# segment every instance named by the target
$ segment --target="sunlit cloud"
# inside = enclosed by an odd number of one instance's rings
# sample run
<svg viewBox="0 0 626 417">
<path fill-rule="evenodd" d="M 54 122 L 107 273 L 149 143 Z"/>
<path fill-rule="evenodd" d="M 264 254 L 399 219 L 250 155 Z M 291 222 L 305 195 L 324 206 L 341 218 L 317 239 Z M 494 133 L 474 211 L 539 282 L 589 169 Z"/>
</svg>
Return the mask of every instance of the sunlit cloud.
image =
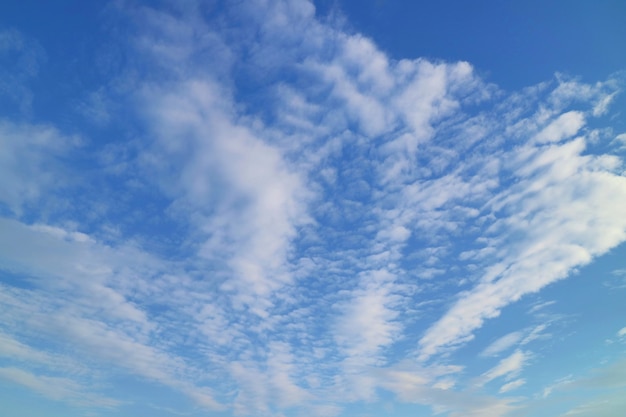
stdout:
<svg viewBox="0 0 626 417">
<path fill-rule="evenodd" d="M 496 417 L 522 414 L 534 404 L 583 383 L 609 390 L 624 383 L 606 368 L 591 377 L 553 375 L 548 383 L 534 372 L 572 332 L 556 335 L 568 326 L 545 312 L 568 308 L 568 293 L 533 298 L 619 250 L 626 237 L 623 135 L 611 131 L 613 106 L 622 87 L 619 75 L 592 84 L 564 74 L 515 92 L 499 87 L 470 62 L 396 57 L 336 16 L 323 17 L 310 1 L 253 1 L 212 7 L 201 2 L 155 6 L 119 2 L 107 8 L 121 57 L 118 69 L 70 104 L 79 123 L 70 129 L 63 120 L 0 119 L 0 348 L 2 381 L 79 410 L 103 408 L 124 414 L 138 392 L 155 392 L 149 409 L 168 414 L 211 411 L 238 416 L 352 415 L 371 405 L 372 415 L 391 402 L 427 408 L 435 415 Z M 18 50 L 36 78 L 41 54 L 37 43 L 16 31 L 0 33 L 0 53 Z M 626 328 L 613 327 L 601 337 L 625 339 Z"/>
</svg>

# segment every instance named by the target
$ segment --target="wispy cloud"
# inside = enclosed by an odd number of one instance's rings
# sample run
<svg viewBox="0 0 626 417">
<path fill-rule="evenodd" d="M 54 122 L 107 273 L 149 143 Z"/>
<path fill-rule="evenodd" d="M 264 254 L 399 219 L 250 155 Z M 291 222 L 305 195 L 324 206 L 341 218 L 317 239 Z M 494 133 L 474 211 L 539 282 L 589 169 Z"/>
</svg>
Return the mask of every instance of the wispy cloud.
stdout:
<svg viewBox="0 0 626 417">
<path fill-rule="evenodd" d="M 516 389 L 522 386 L 526 383 L 526 379 L 516 379 L 516 380 L 509 382 L 505 384 L 499 389 L 499 393 L 505 393 Z"/>
<path fill-rule="evenodd" d="M 460 416 L 465 415 L 476 416 L 483 415 L 493 417 L 504 416 L 516 409 L 513 401 L 491 397 L 484 395 L 479 395 L 474 392 L 462 392 L 430 385 L 435 377 L 448 375 L 460 371 L 455 367 L 436 367 L 436 368 L 399 371 L 391 369 L 383 378 L 382 386 L 398 395 L 401 400 L 408 402 L 413 402 L 430 405 L 435 413 L 448 413 L 452 416 Z"/>
<path fill-rule="evenodd" d="M 297 410 L 308 415 L 338 415 L 353 403 L 371 403 L 387 395 L 452 416 L 505 416 L 520 408 L 519 399 L 488 395 L 483 392 L 498 381 L 502 395 L 532 382 L 523 372 L 537 357 L 530 351 L 551 323 L 525 324 L 488 335 L 488 346 L 471 346 L 480 361 L 499 361 L 486 371 L 456 355 L 488 321 L 501 315 L 505 307 L 566 277 L 626 240 L 626 186 L 622 159 L 592 145 L 600 135 L 594 126 L 609 110 L 619 86 L 614 80 L 589 85 L 564 76 L 511 94 L 482 79 L 468 62 L 449 63 L 424 59 L 393 59 L 368 38 L 317 16 L 312 2 L 297 0 L 230 3 L 211 13 L 195 2 L 157 8 L 117 2 L 111 11 L 132 21 L 121 46 L 129 57 L 115 93 L 99 87 L 81 109 L 100 129 L 122 119 L 133 133 L 103 141 L 66 133 L 51 124 L 0 121 L 0 267 L 4 275 L 0 284 L 0 354 L 11 362 L 0 370 L 0 377 L 53 399 L 88 406 L 123 407 L 123 400 L 96 394 L 114 373 L 170 388 L 201 408 L 240 415 L 286 415 Z M 531 315 L 550 304 L 532 306 Z M 66 161 L 82 151 L 75 165 Z"/>
<path fill-rule="evenodd" d="M 503 336 L 496 340 L 487 347 L 480 355 L 487 356 L 495 356 L 512 347 L 516 345 L 523 337 L 523 333 L 519 331 L 517 332 L 513 332 Z"/>
<path fill-rule="evenodd" d="M 580 137 L 559 145 L 537 146 L 524 145 L 514 148 L 513 154 L 505 153 L 512 163 L 509 169 L 518 184 L 495 195 L 488 204 L 493 213 L 509 213 L 510 217 L 495 220 L 486 230 L 491 246 L 503 248 L 505 241 L 508 249 L 500 249 L 477 286 L 461 298 L 439 322 L 429 329 L 420 342 L 423 360 L 443 348 L 457 345 L 472 338 L 472 332 L 481 326 L 485 319 L 498 316 L 501 308 L 529 293 L 535 292 L 550 283 L 563 278 L 574 268 L 588 263 L 596 256 L 604 253 L 624 239 L 625 225 L 615 208 L 615 196 L 624 194 L 624 178 L 616 174 L 607 177 L 606 172 L 614 171 L 620 164 L 617 159 L 605 156 L 597 157 L 582 154 L 585 147 L 585 138 Z M 574 131 L 557 123 L 559 133 L 551 132 L 551 136 L 569 135 Z M 578 200 L 579 193 L 594 197 L 589 200 Z M 558 220 L 546 213 L 559 213 Z"/>
<path fill-rule="evenodd" d="M 12 367 L 0 368 L 0 378 L 28 388 L 50 399 L 67 401 L 80 406 L 100 407 L 111 408 L 121 404 L 117 400 L 100 396 L 92 393 L 85 392 L 80 383 L 67 378 L 40 375 L 36 375 L 20 369 Z"/>
<path fill-rule="evenodd" d="M 60 159 L 80 143 L 80 139 L 75 136 L 64 135 L 51 125 L 32 125 L 25 123 L 16 123 L 5 120 L 0 120 L 0 185 L 3 190 L 0 196 L 0 201 L 16 214 L 22 214 L 25 205 L 38 203 L 41 198 L 53 187 L 62 187 L 64 182 L 69 182 L 69 178 L 64 178 L 64 169 Z M 23 161 L 30 161 L 26 165 Z"/>
<path fill-rule="evenodd" d="M 3 339 L 3 353 L 26 362 L 38 362 L 57 370 L 60 363 L 90 360 L 111 364 L 130 372 L 186 392 L 205 406 L 218 406 L 206 390 L 184 380 L 194 374 L 190 366 L 170 352 L 167 346 L 152 343 L 151 339 L 166 329 L 148 319 L 145 310 L 149 305 L 139 305 L 129 300 L 131 293 L 138 294 L 146 290 L 144 279 L 159 272 L 164 265 L 133 247 L 111 248 L 97 243 L 83 234 L 48 226 L 26 226 L 16 221 L 3 219 L 1 223 L 4 231 L 0 243 L 3 248 L 3 266 L 12 272 L 21 288 L 3 284 L 3 313 L 5 327 L 30 339 L 34 337 L 60 338 L 65 342 L 58 348 L 61 354 L 50 354 L 7 337 Z M 69 360 L 69 350 L 81 346 L 84 356 Z M 30 386 L 41 379 L 14 372 Z"/>
<path fill-rule="evenodd" d="M 0 58 L 2 65 L 0 72 L 0 104 L 7 102 L 21 113 L 29 113 L 32 109 L 33 94 L 30 83 L 36 78 L 42 65 L 46 59 L 46 55 L 40 44 L 17 30 L 4 27 L 0 30 Z"/>
<path fill-rule="evenodd" d="M 497 378 L 504 377 L 507 381 L 517 376 L 521 371 L 528 361 L 530 357 L 529 353 L 518 350 L 506 358 L 502 359 L 498 364 L 479 377 L 478 382 L 479 385 L 483 385 Z"/>
</svg>

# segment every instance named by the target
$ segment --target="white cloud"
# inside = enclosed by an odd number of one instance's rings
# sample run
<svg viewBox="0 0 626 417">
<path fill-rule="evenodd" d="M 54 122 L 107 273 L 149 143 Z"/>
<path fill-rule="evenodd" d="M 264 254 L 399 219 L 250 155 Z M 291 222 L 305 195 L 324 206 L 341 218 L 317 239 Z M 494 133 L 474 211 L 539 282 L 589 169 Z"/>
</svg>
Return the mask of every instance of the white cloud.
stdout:
<svg viewBox="0 0 626 417">
<path fill-rule="evenodd" d="M 129 117 L 141 117 L 135 144 L 112 143 L 98 155 L 118 181 L 132 183 L 155 199 L 138 197 L 136 229 L 120 230 L 115 223 L 101 227 L 116 233 L 92 233 L 81 213 L 59 219 L 36 211 L 54 200 L 67 168 L 55 160 L 79 142 L 50 126 L 0 123 L 0 187 L 6 190 L 0 197 L 17 219 L 0 219 L 0 261 L 12 280 L 2 284 L 0 353 L 20 364 L 41 365 L 52 373 L 44 375 L 14 367 L 3 368 L 3 377 L 52 398 L 72 402 L 108 376 L 105 371 L 85 383 L 84 393 L 73 379 L 52 376 L 56 359 L 78 366 L 93 364 L 177 390 L 205 409 L 229 409 L 238 415 L 278 415 L 293 407 L 315 415 L 337 415 L 346 402 L 376 400 L 382 388 L 402 401 L 426 404 L 435 412 L 458 416 L 504 416 L 516 409 L 515 400 L 487 397 L 474 389 L 502 377 L 501 394 L 519 388 L 526 380 L 516 378 L 532 355 L 519 349 L 477 378 L 468 392 L 463 390 L 462 366 L 450 365 L 444 354 L 472 339 L 475 331 L 509 304 L 567 275 L 626 240 L 626 220 L 622 214 L 626 193 L 620 158 L 587 151 L 586 119 L 603 112 L 610 101 L 606 85 L 591 86 L 560 78 L 553 89 L 549 82 L 511 95 L 481 81 L 470 64 L 391 59 L 368 38 L 316 20 L 313 4 L 306 1 L 257 1 L 229 5 L 219 19 L 236 20 L 226 35 L 191 4 L 171 6 L 176 13 L 126 6 L 137 27 L 132 40 L 137 69 L 153 68 L 148 75 L 127 78 Z M 540 338 L 547 324 L 503 335 L 481 353 L 490 358 Z M 83 110 L 101 122 L 114 121 L 102 89 Z M 88 200 L 101 191 L 74 172 L 68 174 Z M 165 251 L 150 245 L 153 232 L 169 221 L 181 227 L 165 228 Z M 132 148 L 138 155 L 118 163 L 116 150 Z M 38 350 L 33 340 L 57 341 L 61 347 Z M 236 89 L 243 78 L 252 96 Z M 591 110 L 571 110 L 576 99 Z M 29 208 L 29 223 L 19 214 Z"/>
<path fill-rule="evenodd" d="M 19 215 L 23 212 L 24 205 L 36 203 L 41 196 L 52 188 L 58 188 L 70 179 L 64 176 L 62 167 L 58 159 L 61 155 L 65 154 L 80 143 L 79 137 L 65 136 L 52 126 L 40 125 L 18 124 L 4 120 L 0 120 L 0 187 L 3 191 L 0 195 L 0 203 L 4 204 L 13 212 Z"/>
<path fill-rule="evenodd" d="M 486 347 L 481 354 L 481 356 L 495 356 L 503 352 L 519 343 L 523 337 L 523 332 L 518 331 L 516 332 L 512 332 L 499 338 Z"/>
<path fill-rule="evenodd" d="M 340 346 L 344 346 L 349 359 L 363 364 L 370 364 L 381 360 L 376 358 L 380 350 L 392 344 L 398 336 L 402 328 L 396 321 L 398 314 L 394 309 L 398 304 L 398 297 L 391 292 L 392 288 L 390 284 L 393 280 L 393 276 L 386 270 L 372 272 L 370 276 L 364 278 L 365 288 L 354 291 L 351 298 L 347 300 L 335 332 L 335 337 Z"/>
<path fill-rule="evenodd" d="M 516 389 L 524 385 L 525 385 L 526 381 L 525 379 L 518 379 L 513 381 L 512 381 L 505 384 L 500 388 L 499 393 L 505 393 Z"/>
<path fill-rule="evenodd" d="M 65 341 L 58 348 L 61 353 L 79 347 L 82 354 L 72 360 L 65 354 L 52 354 L 35 349 L 12 338 L 4 338 L 3 352 L 17 359 L 42 363 L 51 369 L 57 369 L 62 362 L 71 365 L 76 362 L 93 361 L 111 364 L 132 374 L 160 382 L 185 393 L 205 407 L 220 408 L 219 404 L 207 393 L 207 389 L 185 381 L 194 371 L 184 360 L 168 352 L 167 347 L 150 344 L 151 337 L 166 330 L 150 319 L 143 308 L 129 300 L 131 294 L 137 296 L 146 290 L 146 280 L 154 274 L 162 273 L 163 264 L 131 246 L 116 248 L 108 247 L 81 233 L 67 231 L 58 227 L 38 225 L 30 227 L 13 220 L 1 219 L 0 224 L 5 233 L 0 236 L 3 269 L 19 276 L 27 276 L 32 289 L 19 289 L 4 285 L 2 294 L 4 326 L 13 332 L 22 333 L 24 338 L 45 337 Z M 18 373 L 26 386 L 39 390 L 38 380 Z M 59 394 L 54 398 L 66 398 Z M 77 364 L 71 367 L 81 369 Z"/>
<path fill-rule="evenodd" d="M 198 219 L 197 227 L 207 236 L 199 251 L 201 257 L 225 260 L 233 270 L 233 278 L 225 283 L 223 288 L 237 293 L 237 304 L 250 308 L 263 317 L 272 305 L 271 299 L 274 293 L 291 280 L 286 263 L 291 241 L 295 236 L 297 227 L 309 222 L 305 207 L 309 194 L 300 175 L 292 171 L 283 159 L 280 149 L 266 143 L 248 128 L 234 124 L 219 88 L 208 82 L 198 80 L 176 84 L 171 90 L 149 89 L 143 98 L 150 113 L 149 120 L 159 140 L 149 155 L 150 161 L 169 160 L 187 160 L 180 175 L 171 176 L 172 170 L 156 165 L 150 167 L 163 173 L 162 178 L 173 183 L 162 183 L 166 190 L 177 189 L 176 200 Z"/>
<path fill-rule="evenodd" d="M 529 309 L 529 313 L 531 314 L 536 313 L 545 308 L 556 303 L 557 302 L 553 300 L 551 301 L 540 302 L 534 305 Z"/>
<path fill-rule="evenodd" d="M 100 396 L 86 392 L 79 382 L 64 378 L 52 376 L 36 375 L 26 371 L 13 367 L 4 367 L 0 369 L 0 378 L 28 388 L 48 398 L 55 400 L 64 400 L 74 404 L 84 406 L 112 408 L 120 404 L 120 402 L 114 399 Z"/>
<path fill-rule="evenodd" d="M 597 103 L 594 107 L 592 112 L 593 116 L 597 117 L 606 114 L 610 106 L 616 97 L 617 93 L 612 93 L 600 98 Z"/>
<path fill-rule="evenodd" d="M 527 352 L 518 350 L 506 358 L 502 359 L 497 365 L 480 376 L 478 380 L 478 385 L 483 385 L 497 378 L 503 377 L 507 380 L 510 380 L 519 374 L 527 362 L 530 356 Z"/>
<path fill-rule="evenodd" d="M 525 336 L 525 338 L 521 341 L 521 345 L 525 345 L 534 341 L 541 338 L 546 338 L 550 337 L 550 334 L 546 334 L 545 335 L 544 330 L 548 328 L 548 324 L 540 324 L 532 329 L 529 334 Z"/>
<path fill-rule="evenodd" d="M 75 360 L 68 357 L 50 353 L 36 349 L 23 343 L 11 336 L 0 332 L 0 356 L 12 360 L 16 361 L 22 364 L 35 365 L 40 367 L 43 366 L 56 372 L 70 372 L 74 375 L 83 375 L 87 373 L 88 368 Z"/>
<path fill-rule="evenodd" d="M 626 337 L 626 327 L 625 327 L 621 329 L 617 332 L 617 336 L 621 338 Z"/>
<path fill-rule="evenodd" d="M 34 276 L 37 284 L 51 292 L 61 291 L 61 299 L 65 300 L 67 295 L 63 296 L 63 290 L 69 290 L 74 295 L 81 295 L 82 305 L 85 311 L 107 311 L 111 316 L 133 321 L 145 329 L 149 328 L 145 314 L 118 292 L 120 288 L 112 288 L 116 282 L 117 268 L 130 267 L 136 269 L 125 271 L 130 275 L 143 273 L 147 269 L 159 267 L 155 259 L 131 246 L 115 249 L 97 243 L 83 233 L 65 230 L 58 227 L 39 225 L 29 226 L 13 220 L 0 219 L 0 225 L 5 232 L 0 237 L 0 244 L 3 250 L 0 256 L 4 268 L 19 274 Z"/>
<path fill-rule="evenodd" d="M 407 402 L 431 405 L 434 414 L 445 413 L 455 417 L 466 416 L 480 416 L 499 417 L 507 415 L 516 408 L 510 400 L 490 397 L 471 392 L 461 392 L 449 389 L 450 385 L 442 387 L 436 382 L 432 388 L 428 385 L 436 378 L 456 373 L 460 371 L 459 367 L 449 366 L 440 366 L 431 368 L 411 369 L 411 365 L 405 364 L 403 370 L 390 370 L 378 376 L 381 386 L 397 394 L 400 399 Z"/>
<path fill-rule="evenodd" d="M 552 145 L 547 149 L 525 146 L 515 149 L 514 154 L 503 154 L 503 161 L 510 157 L 512 171 L 519 181 L 516 185 L 497 194 L 489 204 L 495 212 L 509 213 L 510 217 L 495 221 L 487 231 L 493 236 L 492 245 L 502 248 L 492 257 L 494 265 L 475 288 L 459 299 L 446 315 L 429 329 L 420 342 L 422 360 L 428 358 L 442 348 L 454 346 L 471 339 L 473 330 L 479 328 L 486 319 L 498 316 L 501 308 L 526 294 L 537 291 L 552 282 L 565 278 L 573 268 L 589 263 L 594 257 L 602 254 L 626 239 L 626 221 L 616 208 L 626 196 L 626 179 L 611 172 L 615 166 L 613 162 L 582 154 L 585 146 L 584 139 L 578 138 L 560 145 Z M 516 236 L 516 241 L 511 240 L 509 236 Z"/>
<path fill-rule="evenodd" d="M 286 408 L 301 404 L 312 397 L 307 391 L 298 385 L 295 381 L 294 375 L 298 373 L 296 361 L 289 345 L 283 342 L 273 342 L 269 347 L 268 367 L 270 380 L 273 387 L 273 394 L 279 407 Z"/>
<path fill-rule="evenodd" d="M 585 122 L 583 113 L 576 111 L 572 111 L 562 114 L 537 134 L 533 139 L 539 143 L 558 142 L 568 138 L 574 135 L 584 126 Z"/>
<path fill-rule="evenodd" d="M 560 389 L 568 385 L 576 379 L 572 376 L 570 375 L 563 378 L 561 378 L 552 384 L 544 388 L 542 392 L 542 398 L 546 398 L 550 396 L 556 389 Z"/>
</svg>

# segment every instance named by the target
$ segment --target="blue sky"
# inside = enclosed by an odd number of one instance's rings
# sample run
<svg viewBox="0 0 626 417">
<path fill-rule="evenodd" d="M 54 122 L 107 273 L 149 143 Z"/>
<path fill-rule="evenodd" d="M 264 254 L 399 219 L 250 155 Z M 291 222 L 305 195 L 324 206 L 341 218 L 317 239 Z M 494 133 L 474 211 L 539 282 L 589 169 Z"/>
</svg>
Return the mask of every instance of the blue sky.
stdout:
<svg viewBox="0 0 626 417">
<path fill-rule="evenodd" d="M 625 101 L 624 6 L 621 1 L 479 2 L 443 1 L 434 5 L 393 1 L 276 0 L 97 3 L 67 0 L 53 2 L 11 1 L 0 4 L 0 412 L 13 416 L 349 416 L 614 417 L 626 407 L 623 391 L 626 386 L 626 146 Z"/>
</svg>

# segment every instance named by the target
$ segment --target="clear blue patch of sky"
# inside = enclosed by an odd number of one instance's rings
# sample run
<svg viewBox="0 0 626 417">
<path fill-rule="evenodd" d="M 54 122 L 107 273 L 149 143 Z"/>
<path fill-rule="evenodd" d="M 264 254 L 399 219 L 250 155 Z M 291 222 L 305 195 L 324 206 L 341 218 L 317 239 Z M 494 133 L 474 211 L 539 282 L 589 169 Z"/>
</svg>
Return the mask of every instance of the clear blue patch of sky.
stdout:
<svg viewBox="0 0 626 417">
<path fill-rule="evenodd" d="M 29 87 L 37 91 L 33 112 L 35 116 L 54 117 L 58 125 L 65 127 L 63 122 L 68 121 L 68 104 L 81 99 L 80 95 L 100 84 L 107 69 L 101 57 L 113 47 L 104 7 L 94 7 L 91 2 L 72 0 L 63 0 L 52 2 L 42 2 L 34 0 L 16 1 L 10 0 L 0 3 L 0 29 L 5 30 L 18 29 L 25 38 L 35 40 L 45 52 L 40 61 L 37 75 L 29 83 Z"/>
</svg>

